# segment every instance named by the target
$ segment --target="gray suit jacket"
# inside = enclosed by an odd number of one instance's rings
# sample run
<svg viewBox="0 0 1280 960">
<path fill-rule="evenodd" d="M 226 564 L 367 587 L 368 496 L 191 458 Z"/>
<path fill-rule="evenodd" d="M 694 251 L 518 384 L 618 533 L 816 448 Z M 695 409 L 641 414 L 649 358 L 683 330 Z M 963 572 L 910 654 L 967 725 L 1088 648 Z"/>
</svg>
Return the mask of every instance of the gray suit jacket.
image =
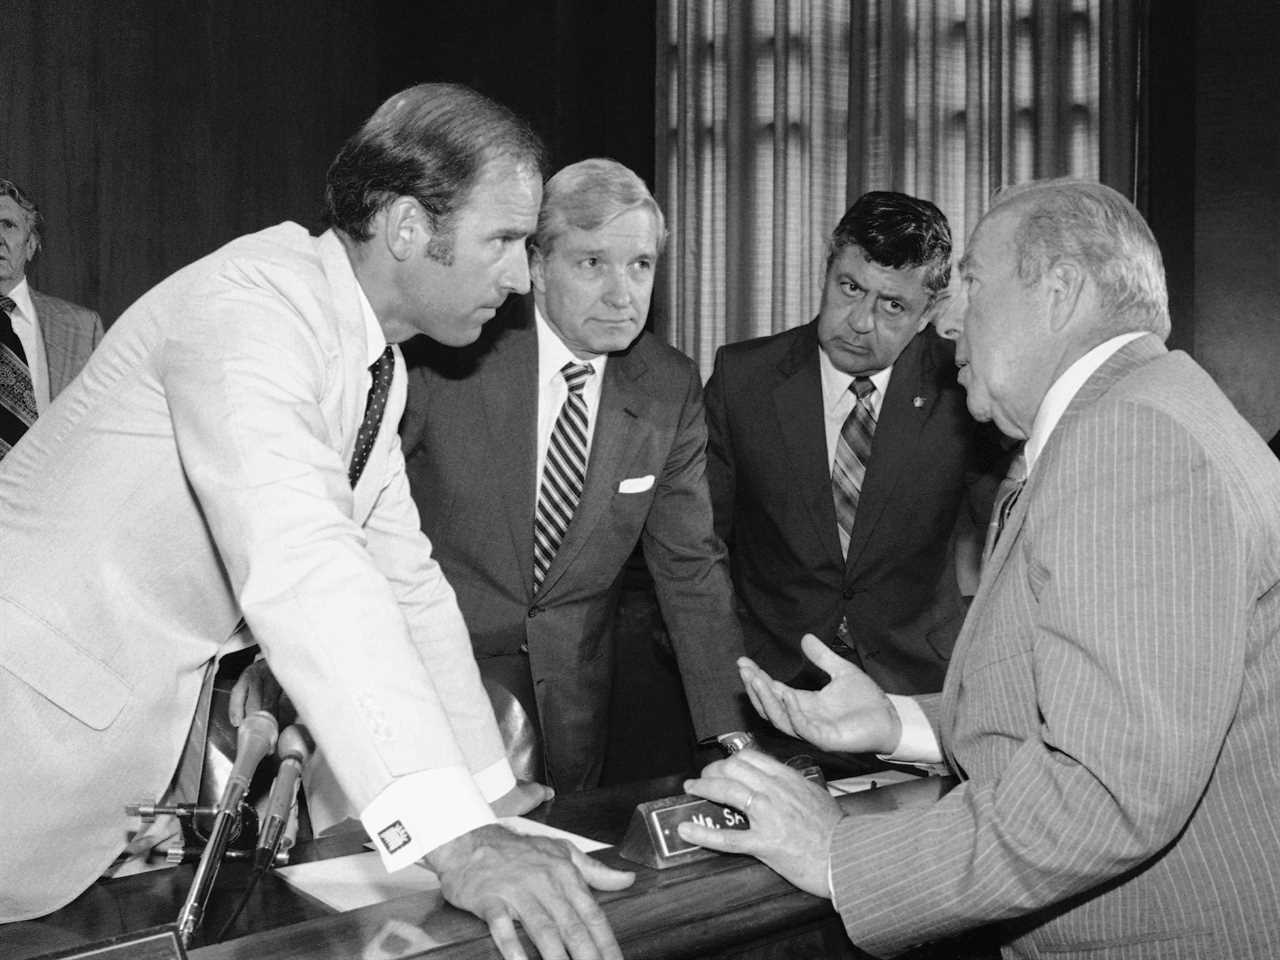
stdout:
<svg viewBox="0 0 1280 960">
<path fill-rule="evenodd" d="M 40 293 L 33 288 L 29 288 L 40 331 L 43 337 L 48 369 L 50 399 L 55 399 L 78 374 L 103 336 L 103 326 L 100 316 L 95 312 L 58 298 Z"/>
<path fill-rule="evenodd" d="M 550 780 L 560 790 L 584 789 L 599 782 L 606 739 L 613 658 L 612 622 L 620 572 L 640 541 L 679 664 L 695 729 L 703 737 L 742 727 L 736 659 L 743 651 L 722 544 L 714 534 L 705 470 L 706 433 L 699 375 L 691 360 L 646 333 L 628 350 L 608 358 L 582 499 L 540 590 L 532 590 L 532 536 L 536 494 L 537 342 L 530 309 L 505 328 L 500 317 L 474 350 L 456 351 L 430 346 L 424 363 L 411 370 L 409 400 L 402 428 L 409 478 L 422 520 L 466 619 L 477 658 L 515 656 L 527 649 Z"/>
<path fill-rule="evenodd" d="M 926 813 L 844 819 L 831 842 L 834 897 L 853 942 L 879 956 L 992 919 L 1007 923 L 1009 956 L 1125 960 L 1220 958 L 1270 960 L 1280 955 L 1280 481 L 1280 465 L 1202 369 L 1148 335 L 1124 346 L 1086 382 L 1049 438 L 988 565 L 954 652 L 943 693 L 931 702 L 948 762 L 963 782 Z"/>
</svg>

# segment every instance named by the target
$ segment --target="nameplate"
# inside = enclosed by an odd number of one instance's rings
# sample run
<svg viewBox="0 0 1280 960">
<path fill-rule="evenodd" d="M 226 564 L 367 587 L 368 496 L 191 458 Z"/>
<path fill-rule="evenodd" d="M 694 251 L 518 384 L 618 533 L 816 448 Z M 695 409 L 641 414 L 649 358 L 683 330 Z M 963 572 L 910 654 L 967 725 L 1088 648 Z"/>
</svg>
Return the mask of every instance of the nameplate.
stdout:
<svg viewBox="0 0 1280 960">
<path fill-rule="evenodd" d="M 120 935 L 62 951 L 41 955 L 30 960 L 186 960 L 187 956 L 179 938 L 176 925 L 168 925 Z"/>
<path fill-rule="evenodd" d="M 664 869 L 719 855 L 715 852 L 688 842 L 679 835 L 678 826 L 682 823 L 695 823 L 713 829 L 745 830 L 750 826 L 747 816 L 738 809 L 687 794 L 637 804 L 618 850 L 619 855 L 628 860 L 658 869 Z M 805 778 L 820 784 L 824 782 L 820 769 L 815 765 L 800 768 Z"/>
</svg>

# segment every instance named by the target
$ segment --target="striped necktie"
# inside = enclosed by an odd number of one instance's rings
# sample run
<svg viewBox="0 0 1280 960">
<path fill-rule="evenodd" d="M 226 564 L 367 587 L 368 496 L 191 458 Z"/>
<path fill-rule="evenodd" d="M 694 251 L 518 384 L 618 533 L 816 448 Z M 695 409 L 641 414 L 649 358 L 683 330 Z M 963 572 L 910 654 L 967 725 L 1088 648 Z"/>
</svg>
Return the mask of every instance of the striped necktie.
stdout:
<svg viewBox="0 0 1280 960">
<path fill-rule="evenodd" d="M 541 585 L 568 527 L 581 495 L 585 479 L 588 415 L 583 390 L 586 380 L 594 371 L 590 365 L 569 362 L 561 370 L 568 388 L 568 394 L 553 427 L 540 486 L 534 521 L 533 581 L 535 590 Z"/>
<path fill-rule="evenodd" d="M 16 309 L 15 301 L 0 294 L 0 459 L 21 439 L 38 416 L 28 359 L 12 324 L 11 315 Z"/>
<path fill-rule="evenodd" d="M 849 384 L 856 397 L 854 405 L 841 428 L 832 469 L 831 482 L 842 555 L 847 555 L 862 484 L 870 457 L 876 421 L 871 405 L 871 397 L 876 388 L 868 376 L 858 376 Z"/>
<path fill-rule="evenodd" d="M 998 487 L 993 510 L 988 526 L 981 562 L 984 568 L 989 559 L 1025 484 L 1028 474 L 1028 466 L 1024 450 L 1020 449 L 1011 463 L 1007 474 Z"/>
</svg>

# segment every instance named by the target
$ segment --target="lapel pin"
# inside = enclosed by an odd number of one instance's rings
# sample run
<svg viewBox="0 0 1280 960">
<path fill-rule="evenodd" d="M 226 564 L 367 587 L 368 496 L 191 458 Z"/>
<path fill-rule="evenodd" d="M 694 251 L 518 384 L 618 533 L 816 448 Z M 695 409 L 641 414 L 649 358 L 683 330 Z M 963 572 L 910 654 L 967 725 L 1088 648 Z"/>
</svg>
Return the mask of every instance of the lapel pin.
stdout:
<svg viewBox="0 0 1280 960">
<path fill-rule="evenodd" d="M 913 398 L 912 403 L 914 407 L 918 409 L 923 407 L 925 402 L 922 396 L 917 395 Z"/>
</svg>

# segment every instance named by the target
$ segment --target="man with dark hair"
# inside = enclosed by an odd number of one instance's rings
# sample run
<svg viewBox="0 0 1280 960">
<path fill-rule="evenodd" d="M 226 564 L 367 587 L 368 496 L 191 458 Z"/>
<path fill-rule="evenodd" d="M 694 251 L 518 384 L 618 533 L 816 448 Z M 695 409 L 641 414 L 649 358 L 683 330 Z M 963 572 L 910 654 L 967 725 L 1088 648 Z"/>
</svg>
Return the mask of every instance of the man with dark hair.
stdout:
<svg viewBox="0 0 1280 960">
<path fill-rule="evenodd" d="M 708 468 L 718 532 L 728 546 L 748 654 L 774 674 L 804 687 L 824 679 L 805 664 L 799 645 L 801 634 L 812 632 L 894 693 L 938 690 L 965 610 L 960 576 L 975 584 L 978 535 L 986 520 L 975 424 L 967 413 L 955 373 L 952 347 L 929 327 L 950 279 L 951 237 L 947 221 L 933 204 L 899 193 L 872 191 L 852 204 L 832 234 L 818 316 L 812 323 L 777 334 L 720 348 L 707 388 Z"/>
<path fill-rule="evenodd" d="M 0 459 L 23 436 L 34 421 L 79 372 L 103 335 L 102 321 L 96 312 L 42 293 L 30 286 L 26 276 L 27 265 L 41 248 L 43 219 L 35 203 L 11 180 L 0 178 Z"/>
<path fill-rule="evenodd" d="M 696 733 L 704 739 L 727 734 L 744 725 L 735 662 L 742 648 L 722 546 L 714 534 L 704 469 L 706 436 L 698 371 L 689 359 L 644 331 L 656 266 L 665 235 L 662 213 L 639 176 L 615 160 L 591 159 L 567 166 L 548 181 L 531 248 L 532 296 L 509 325 L 489 327 L 476 350 L 432 349 L 413 373 L 402 432 L 413 495 L 466 619 L 482 670 L 511 688 L 540 729 L 546 773 L 557 790 L 579 790 L 597 784 L 604 760 L 614 657 L 612 625 L 624 565 L 640 542 L 677 659 Z"/>
<path fill-rule="evenodd" d="M 472 342 L 508 294 L 529 289 L 525 239 L 535 224 L 541 195 L 541 147 L 526 125 L 503 107 L 461 86 L 421 85 L 391 97 L 341 151 L 328 184 L 332 229 L 317 237 L 290 223 L 239 239 L 167 279 L 125 312 L 69 392 L 0 466 L 0 767 L 0 921 L 36 916 L 67 903 L 111 865 L 137 827 L 125 804 L 166 792 L 213 660 L 253 636 L 391 870 L 422 859 L 439 873 L 445 898 L 484 917 L 505 957 L 524 956 L 513 927 L 518 919 L 543 955 L 621 956 L 588 886 L 624 887 L 632 876 L 607 869 L 560 842 L 518 836 L 495 823 L 494 800 L 503 812 L 523 812 L 549 795 L 541 786 L 517 787 L 476 669 L 462 615 L 421 529 L 409 492 L 396 430 L 404 400 L 405 374 L 397 343 L 422 332 L 455 346 Z"/>
<path fill-rule="evenodd" d="M 956 358 L 972 415 L 1025 442 L 989 539 L 991 551 L 940 696 L 888 697 L 864 674 L 808 637 L 805 648 L 833 678 L 820 692 L 794 691 L 744 661 L 742 670 L 756 704 L 775 723 L 832 749 L 893 753 L 896 760 L 945 763 L 960 783 L 930 807 L 843 818 L 829 796 L 756 750 L 708 767 L 691 791 L 750 812 L 749 831 L 714 831 L 682 824 L 684 838 L 721 850 L 755 854 L 805 891 L 832 898 L 854 945 L 878 957 L 995 921 L 1006 957 L 1118 960 L 1205 958 L 1270 960 L 1280 955 L 1280 753 L 1280 465 L 1203 369 L 1185 354 L 1164 348 L 1170 327 L 1164 271 L 1154 236 L 1134 206 L 1110 187 L 1079 181 L 1046 181 L 1005 190 L 977 226 L 960 266 L 964 309 L 950 312 L 942 331 L 959 339 Z"/>
</svg>

